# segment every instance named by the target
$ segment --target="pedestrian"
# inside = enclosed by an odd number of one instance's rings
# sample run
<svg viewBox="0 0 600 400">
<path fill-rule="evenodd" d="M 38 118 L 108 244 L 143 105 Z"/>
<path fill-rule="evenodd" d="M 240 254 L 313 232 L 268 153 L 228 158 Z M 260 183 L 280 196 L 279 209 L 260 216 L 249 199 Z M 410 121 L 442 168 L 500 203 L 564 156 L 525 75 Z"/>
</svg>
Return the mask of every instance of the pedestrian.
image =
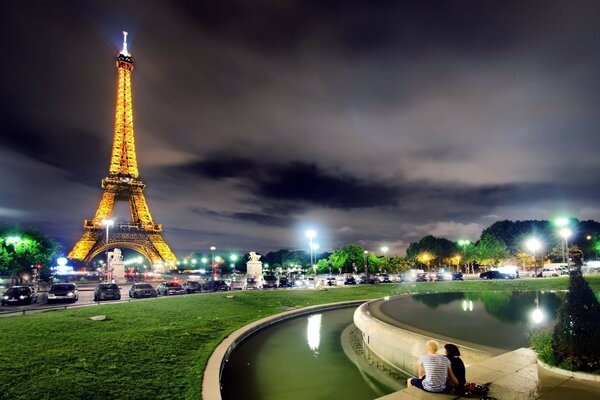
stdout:
<svg viewBox="0 0 600 400">
<path fill-rule="evenodd" d="M 450 360 L 451 364 L 451 369 L 459 384 L 453 386 L 455 393 L 462 393 L 466 380 L 465 366 L 463 362 L 460 357 L 460 350 L 456 345 L 452 344 L 445 344 L 444 347 L 446 351 L 446 357 Z"/>
<path fill-rule="evenodd" d="M 425 391 L 432 392 L 443 392 L 449 389 L 448 381 L 454 386 L 458 385 L 458 381 L 452 372 L 450 360 L 445 356 L 437 353 L 440 345 L 434 340 L 430 340 L 426 342 L 426 348 L 427 354 L 420 356 L 418 362 L 418 378 L 411 378 L 407 380 L 407 387 L 415 386 Z"/>
</svg>

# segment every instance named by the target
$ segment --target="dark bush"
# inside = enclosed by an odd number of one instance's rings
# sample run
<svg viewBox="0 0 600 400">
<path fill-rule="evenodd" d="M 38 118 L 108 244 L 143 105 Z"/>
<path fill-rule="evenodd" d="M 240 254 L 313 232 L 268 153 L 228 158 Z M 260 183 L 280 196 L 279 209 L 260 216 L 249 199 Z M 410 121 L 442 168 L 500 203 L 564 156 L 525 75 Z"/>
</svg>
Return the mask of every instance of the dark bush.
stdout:
<svg viewBox="0 0 600 400">
<path fill-rule="evenodd" d="M 579 269 L 570 273 L 569 291 L 564 302 L 559 311 L 552 338 L 554 350 L 554 357 L 559 366 L 569 369 L 581 371 L 595 371 L 600 370 L 600 304 Z"/>
</svg>

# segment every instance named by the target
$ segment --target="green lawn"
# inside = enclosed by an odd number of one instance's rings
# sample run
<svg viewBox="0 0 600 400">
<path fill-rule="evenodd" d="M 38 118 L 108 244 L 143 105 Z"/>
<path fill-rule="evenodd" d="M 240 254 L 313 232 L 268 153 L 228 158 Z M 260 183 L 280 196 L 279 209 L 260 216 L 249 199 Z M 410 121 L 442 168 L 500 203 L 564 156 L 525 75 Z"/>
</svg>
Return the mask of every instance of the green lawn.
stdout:
<svg viewBox="0 0 600 400">
<path fill-rule="evenodd" d="M 266 316 L 282 312 L 284 307 L 298 307 L 349 300 L 368 299 L 405 293 L 500 290 L 566 290 L 568 278 L 561 277 L 535 280 L 450 282 L 361 286 L 318 291 L 296 290 L 257 291 L 195 295 L 121 304 L 109 304 L 14 317 L 0 318 L 0 398 L 7 399 L 200 399 L 203 369 L 212 352 L 222 339 L 243 325 Z M 595 293 L 600 292 L 600 275 L 588 279 Z M 106 321 L 91 321 L 89 317 L 102 314 L 108 316 Z"/>
</svg>

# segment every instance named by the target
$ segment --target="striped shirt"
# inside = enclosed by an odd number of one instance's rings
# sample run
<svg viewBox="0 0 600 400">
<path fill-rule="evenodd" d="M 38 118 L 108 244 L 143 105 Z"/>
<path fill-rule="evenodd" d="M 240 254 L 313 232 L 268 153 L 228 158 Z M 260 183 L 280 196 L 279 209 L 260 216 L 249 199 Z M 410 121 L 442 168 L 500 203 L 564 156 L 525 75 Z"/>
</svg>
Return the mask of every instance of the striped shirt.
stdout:
<svg viewBox="0 0 600 400">
<path fill-rule="evenodd" d="M 422 383 L 424 389 L 431 392 L 440 392 L 445 390 L 446 384 L 448 377 L 448 368 L 451 364 L 450 360 L 446 356 L 435 354 L 436 355 L 428 354 L 420 357 L 419 362 L 424 368 L 426 376 Z"/>
</svg>

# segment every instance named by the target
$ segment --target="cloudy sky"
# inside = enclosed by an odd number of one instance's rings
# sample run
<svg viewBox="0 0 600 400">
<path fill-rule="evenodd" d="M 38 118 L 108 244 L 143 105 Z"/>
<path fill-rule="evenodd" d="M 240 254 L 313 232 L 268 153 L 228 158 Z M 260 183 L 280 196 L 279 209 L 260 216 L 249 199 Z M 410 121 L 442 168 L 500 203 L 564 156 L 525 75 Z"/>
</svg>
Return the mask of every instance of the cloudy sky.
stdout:
<svg viewBox="0 0 600 400">
<path fill-rule="evenodd" d="M 82 219 L 93 217 L 101 195 L 100 181 L 107 174 L 112 142 L 116 75 L 113 57 L 122 44 L 121 30 L 128 30 L 135 66 L 133 82 L 136 141 L 141 178 L 148 184 L 145 192 L 153 218 L 164 226 L 166 238 L 178 256 L 211 246 L 241 251 L 306 248 L 305 228 L 316 228 L 321 248 L 328 249 L 354 242 L 375 249 L 386 243 L 397 253 L 425 234 L 476 240 L 482 229 L 499 219 L 549 219 L 561 213 L 581 219 L 599 219 L 600 87 L 600 1 L 444 1 L 382 2 L 265 0 L 251 1 L 43 1 L 9 0 L 0 2 L 1 95 L 0 100 L 0 224 L 34 225 L 63 242 L 67 251 L 82 234 Z M 129 219 L 126 203 L 115 210 L 117 219 Z"/>
</svg>

